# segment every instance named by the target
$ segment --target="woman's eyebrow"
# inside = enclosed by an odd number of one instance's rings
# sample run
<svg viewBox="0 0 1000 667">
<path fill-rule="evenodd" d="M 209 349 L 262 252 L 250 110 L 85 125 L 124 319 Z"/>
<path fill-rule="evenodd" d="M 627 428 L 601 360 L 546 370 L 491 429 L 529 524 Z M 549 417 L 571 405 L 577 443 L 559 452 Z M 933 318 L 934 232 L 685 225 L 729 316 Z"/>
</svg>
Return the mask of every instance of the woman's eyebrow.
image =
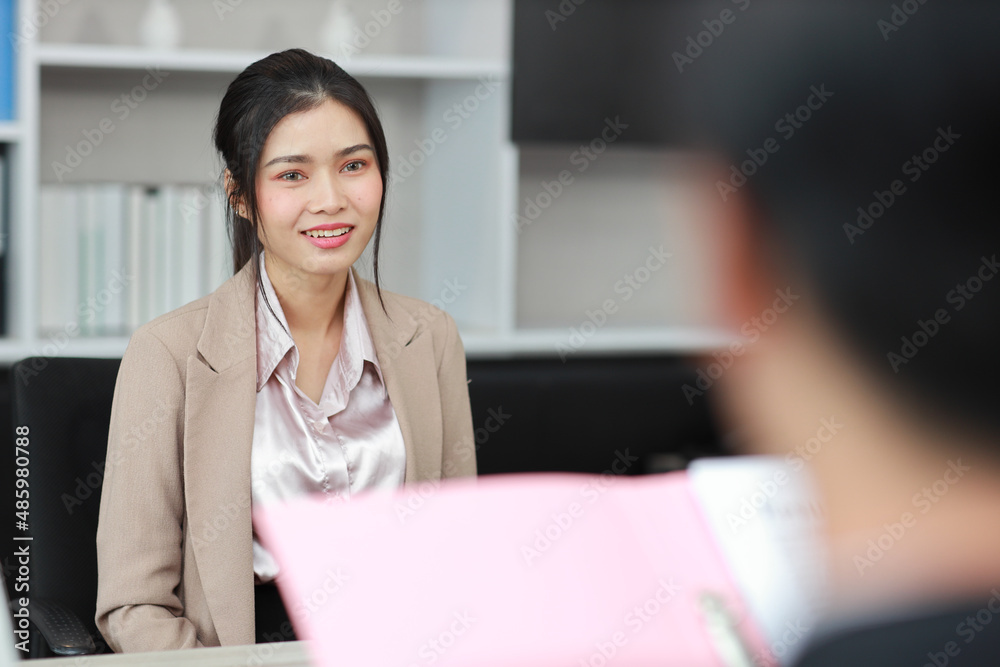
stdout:
<svg viewBox="0 0 1000 667">
<path fill-rule="evenodd" d="M 335 154 L 335 158 L 342 158 L 357 152 L 365 150 L 371 151 L 373 153 L 375 152 L 371 145 L 367 144 L 356 144 L 339 150 Z"/>
<path fill-rule="evenodd" d="M 264 169 L 278 163 L 285 163 L 306 164 L 312 162 L 312 157 L 305 155 L 286 155 L 273 158 L 264 165 Z"/>
<path fill-rule="evenodd" d="M 311 156 L 298 154 L 300 155 L 287 155 L 275 157 L 267 162 L 264 166 L 264 168 L 280 163 L 308 164 L 314 162 Z M 341 149 L 334 154 L 335 159 L 340 159 L 349 155 L 365 150 L 367 150 L 373 153 L 375 152 L 372 146 L 368 144 L 356 144 Z"/>
</svg>

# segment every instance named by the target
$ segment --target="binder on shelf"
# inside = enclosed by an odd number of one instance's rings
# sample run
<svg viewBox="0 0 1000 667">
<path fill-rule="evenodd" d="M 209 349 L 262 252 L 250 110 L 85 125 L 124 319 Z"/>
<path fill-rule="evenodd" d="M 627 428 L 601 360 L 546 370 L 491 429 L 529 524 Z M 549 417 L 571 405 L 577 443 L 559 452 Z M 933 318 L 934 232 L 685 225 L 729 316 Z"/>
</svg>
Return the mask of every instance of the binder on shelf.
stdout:
<svg viewBox="0 0 1000 667">
<path fill-rule="evenodd" d="M 63 292 L 69 288 L 66 277 L 62 272 L 67 268 L 60 263 L 61 254 L 53 245 L 53 239 L 59 238 L 68 243 L 71 234 L 64 216 L 65 211 L 64 198 L 69 195 L 64 188 L 43 184 L 40 188 L 39 209 L 39 231 L 41 254 L 38 274 L 40 306 L 39 336 L 46 337 L 64 327 L 67 322 L 63 305 Z"/>
<path fill-rule="evenodd" d="M 224 195 L 221 188 L 213 187 L 207 195 L 207 202 L 204 228 L 207 257 L 206 265 L 208 269 L 206 276 L 207 283 L 204 288 L 206 294 L 214 290 L 226 280 L 233 275 L 232 266 L 232 254 L 227 225 Z"/>
<path fill-rule="evenodd" d="M 8 175 L 9 171 L 7 167 L 8 152 L 4 147 L 0 147 L 0 336 L 6 335 L 7 329 L 6 319 L 7 303 L 7 285 L 11 284 L 7 278 L 6 241 L 11 229 L 11 213 L 12 209 L 9 194 L 12 190 L 8 181 Z"/>
<path fill-rule="evenodd" d="M 144 323 L 149 321 L 159 314 L 158 310 L 159 306 L 158 300 L 157 277 L 162 274 L 160 267 L 161 261 L 156 234 L 159 214 L 158 199 L 158 190 L 154 188 L 146 188 L 143 205 L 143 215 L 140 228 L 140 233 L 142 240 L 142 260 L 137 281 L 138 288 L 141 292 L 140 303 L 140 323 Z"/>
<path fill-rule="evenodd" d="M 167 185 L 156 187 L 110 183 L 106 184 L 41 185 L 40 192 L 40 334 L 45 335 L 64 329 L 72 322 L 78 323 L 80 336 L 126 336 L 149 320 L 208 294 L 230 276 L 230 252 L 218 188 L 189 185 Z"/>
<path fill-rule="evenodd" d="M 205 281 L 203 277 L 206 271 L 205 261 L 203 257 L 202 231 L 205 206 L 200 206 L 203 199 L 199 199 L 200 191 L 196 186 L 182 187 L 179 196 L 179 217 L 175 222 L 179 238 L 179 252 L 178 256 L 180 260 L 179 287 L 176 306 L 179 306 L 193 301 L 207 293 L 204 289 Z"/>
<path fill-rule="evenodd" d="M 99 335 L 108 336 L 121 336 L 127 333 L 125 321 L 125 304 L 128 297 L 128 288 L 123 279 L 123 271 L 125 262 L 126 226 L 126 217 L 125 210 L 126 196 L 124 186 L 117 184 L 104 184 L 99 187 L 100 232 L 102 253 L 98 265 L 98 274 L 101 278 L 94 297 L 93 307 L 101 312 Z"/>
<path fill-rule="evenodd" d="M 144 323 L 140 276 L 142 269 L 143 250 L 142 223 L 145 211 L 145 186 L 132 186 L 126 188 L 125 226 L 126 256 L 124 261 L 126 268 L 126 279 L 128 283 L 125 321 L 127 329 L 126 333 L 133 331 Z"/>
<path fill-rule="evenodd" d="M 15 0 L 0 0 L 0 56 L 0 121 L 9 121 L 15 119 L 16 91 L 16 62 L 14 46 L 19 37 L 14 30 L 16 26 L 16 13 L 17 9 Z"/>
<path fill-rule="evenodd" d="M 101 226 L 97 185 L 86 185 L 80 189 L 80 214 L 78 230 L 78 247 L 79 251 L 77 291 L 73 311 L 78 320 L 81 336 L 92 336 L 97 335 L 103 323 L 102 314 L 90 304 L 98 289 L 98 273 L 102 258 L 101 246 L 102 242 L 100 230 Z"/>
<path fill-rule="evenodd" d="M 55 276 L 47 277 L 61 283 L 63 288 L 59 293 L 60 309 L 65 327 L 71 323 L 79 323 L 76 308 L 79 285 L 79 230 L 81 215 L 81 196 L 78 188 L 66 188 L 61 198 L 62 208 L 60 223 L 63 235 L 58 234 L 51 239 L 66 238 L 64 242 L 56 242 L 50 240 L 48 244 L 43 243 L 42 248 L 56 253 L 59 268 Z"/>
</svg>

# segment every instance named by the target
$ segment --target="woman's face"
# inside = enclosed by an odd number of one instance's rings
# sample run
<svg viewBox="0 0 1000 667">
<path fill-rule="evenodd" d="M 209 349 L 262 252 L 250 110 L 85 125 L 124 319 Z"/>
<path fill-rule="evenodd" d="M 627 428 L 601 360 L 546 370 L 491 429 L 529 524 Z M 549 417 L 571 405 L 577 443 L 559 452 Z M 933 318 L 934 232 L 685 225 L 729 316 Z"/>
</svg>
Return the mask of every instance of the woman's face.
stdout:
<svg viewBox="0 0 1000 667">
<path fill-rule="evenodd" d="M 346 271 L 360 256 L 374 232 L 379 212 L 383 186 L 372 143 L 364 124 L 356 113 L 339 102 L 328 100 L 315 108 L 286 116 L 277 123 L 266 140 L 261 156 L 256 183 L 262 240 L 269 272 L 273 269 L 293 274 L 331 275 Z"/>
</svg>

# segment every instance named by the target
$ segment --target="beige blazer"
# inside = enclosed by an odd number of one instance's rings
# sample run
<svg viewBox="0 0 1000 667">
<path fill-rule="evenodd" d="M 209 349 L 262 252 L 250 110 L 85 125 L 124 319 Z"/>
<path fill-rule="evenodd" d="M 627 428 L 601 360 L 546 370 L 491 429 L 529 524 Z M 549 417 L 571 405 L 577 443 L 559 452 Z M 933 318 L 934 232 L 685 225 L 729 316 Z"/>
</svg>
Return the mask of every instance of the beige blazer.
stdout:
<svg viewBox="0 0 1000 667">
<path fill-rule="evenodd" d="M 251 506 L 251 452 L 256 396 L 255 286 L 248 265 L 210 295 L 156 319 L 135 331 L 124 355 L 115 388 L 97 539 L 99 577 L 96 624 L 115 652 L 146 651 L 199 646 L 251 644 L 255 641 Z M 474 441 L 463 346 L 452 318 L 425 302 L 383 291 L 386 312 L 382 311 L 373 284 L 355 276 L 387 390 L 401 429 L 406 451 L 405 483 L 476 474 Z"/>
</svg>

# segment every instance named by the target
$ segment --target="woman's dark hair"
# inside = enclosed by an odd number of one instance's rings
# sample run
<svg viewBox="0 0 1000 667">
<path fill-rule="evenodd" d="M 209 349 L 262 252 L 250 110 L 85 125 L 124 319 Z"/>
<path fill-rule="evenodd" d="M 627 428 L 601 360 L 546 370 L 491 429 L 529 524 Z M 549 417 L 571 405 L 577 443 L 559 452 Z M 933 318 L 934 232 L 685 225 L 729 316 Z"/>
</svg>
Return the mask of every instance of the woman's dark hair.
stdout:
<svg viewBox="0 0 1000 667">
<path fill-rule="evenodd" d="M 371 99 L 358 81 L 333 62 L 300 49 L 292 49 L 270 55 L 250 65 L 231 82 L 221 102 L 214 132 L 214 142 L 228 172 L 227 191 L 227 218 L 232 243 L 234 272 L 238 272 L 248 261 L 257 257 L 263 249 L 258 234 L 260 219 L 256 193 L 256 177 L 261 154 L 267 138 L 277 123 L 287 115 L 312 109 L 329 99 L 342 104 L 356 113 L 364 124 L 373 146 L 383 186 L 379 212 L 374 233 L 373 278 L 381 302 L 378 261 L 389 174 L 388 152 L 382 125 Z M 263 297 L 263 285 L 258 263 L 254 262 L 251 270 Z"/>
</svg>

